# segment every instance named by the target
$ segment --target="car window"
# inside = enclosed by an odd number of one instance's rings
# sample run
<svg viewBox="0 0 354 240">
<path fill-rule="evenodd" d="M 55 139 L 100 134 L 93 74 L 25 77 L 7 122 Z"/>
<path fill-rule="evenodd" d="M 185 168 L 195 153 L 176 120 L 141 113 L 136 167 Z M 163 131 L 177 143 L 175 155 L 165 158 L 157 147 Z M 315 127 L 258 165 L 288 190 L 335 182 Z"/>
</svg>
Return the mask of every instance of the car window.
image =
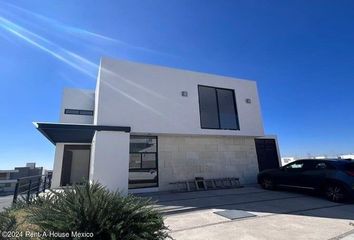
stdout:
<svg viewBox="0 0 354 240">
<path fill-rule="evenodd" d="M 315 164 L 315 169 L 327 169 L 328 168 L 327 164 L 323 162 L 320 162 Z"/>
<path fill-rule="evenodd" d="M 304 163 L 302 162 L 297 162 L 290 164 L 285 167 L 288 169 L 302 169 L 304 167 Z"/>
</svg>

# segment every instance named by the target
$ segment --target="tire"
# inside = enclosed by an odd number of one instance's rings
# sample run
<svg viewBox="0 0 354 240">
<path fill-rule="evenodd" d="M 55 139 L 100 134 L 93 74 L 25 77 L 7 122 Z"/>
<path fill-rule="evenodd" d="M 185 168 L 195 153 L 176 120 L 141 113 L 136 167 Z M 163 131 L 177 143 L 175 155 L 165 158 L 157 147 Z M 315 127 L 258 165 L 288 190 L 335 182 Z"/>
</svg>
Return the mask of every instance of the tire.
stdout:
<svg viewBox="0 0 354 240">
<path fill-rule="evenodd" d="M 347 194 L 344 188 L 341 184 L 335 183 L 331 183 L 325 186 L 325 195 L 328 200 L 334 202 L 342 202 L 346 200 L 347 196 Z"/>
<path fill-rule="evenodd" d="M 263 189 L 270 190 L 275 190 L 276 186 L 274 182 L 271 178 L 267 177 L 263 177 L 260 182 L 260 184 Z"/>
</svg>

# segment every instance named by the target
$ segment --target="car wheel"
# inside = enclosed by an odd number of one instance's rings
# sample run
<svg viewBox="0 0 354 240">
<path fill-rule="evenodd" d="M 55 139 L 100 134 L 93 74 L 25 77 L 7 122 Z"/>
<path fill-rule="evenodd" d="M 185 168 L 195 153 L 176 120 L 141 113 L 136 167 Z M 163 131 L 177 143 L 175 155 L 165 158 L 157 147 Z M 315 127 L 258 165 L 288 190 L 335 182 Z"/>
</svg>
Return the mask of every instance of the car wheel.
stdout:
<svg viewBox="0 0 354 240">
<path fill-rule="evenodd" d="M 326 198 L 331 201 L 336 202 L 341 202 L 345 200 L 346 198 L 346 193 L 344 188 L 339 184 L 330 184 L 326 186 L 325 191 Z"/>
<path fill-rule="evenodd" d="M 265 177 L 261 179 L 261 184 L 262 188 L 269 190 L 273 190 L 275 189 L 275 185 L 274 181 L 271 178 Z"/>
</svg>

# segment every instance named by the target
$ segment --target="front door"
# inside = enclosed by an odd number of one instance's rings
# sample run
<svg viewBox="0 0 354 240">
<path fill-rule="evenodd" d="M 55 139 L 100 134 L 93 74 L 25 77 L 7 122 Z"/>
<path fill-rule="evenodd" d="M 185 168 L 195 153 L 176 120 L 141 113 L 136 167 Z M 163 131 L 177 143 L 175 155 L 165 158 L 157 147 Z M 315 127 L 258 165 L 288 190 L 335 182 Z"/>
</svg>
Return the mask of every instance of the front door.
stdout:
<svg viewBox="0 0 354 240">
<path fill-rule="evenodd" d="M 80 184 L 88 180 L 89 176 L 90 154 L 91 145 L 64 145 L 64 151 L 62 167 L 61 178 L 61 186 L 64 186 L 76 184 Z"/>
<path fill-rule="evenodd" d="M 130 150 L 129 173 L 129 189 L 143 188 L 152 187 L 158 187 L 158 170 L 157 141 L 157 137 L 153 136 L 130 136 Z"/>
<path fill-rule="evenodd" d="M 275 169 L 279 168 L 279 159 L 275 140 L 273 139 L 255 139 L 255 143 L 257 155 L 259 170 L 260 171 L 262 171 L 268 169 Z"/>
</svg>

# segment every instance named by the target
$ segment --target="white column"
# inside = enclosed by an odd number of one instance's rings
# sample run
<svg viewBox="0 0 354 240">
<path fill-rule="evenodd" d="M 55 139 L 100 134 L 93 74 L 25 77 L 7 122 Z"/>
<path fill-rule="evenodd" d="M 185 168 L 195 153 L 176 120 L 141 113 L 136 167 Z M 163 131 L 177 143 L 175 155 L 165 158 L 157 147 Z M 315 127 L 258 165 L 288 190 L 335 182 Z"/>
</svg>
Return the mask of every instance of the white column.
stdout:
<svg viewBox="0 0 354 240">
<path fill-rule="evenodd" d="M 113 131 L 96 131 L 92 144 L 90 166 L 90 176 L 89 178 L 91 182 L 97 181 L 111 190 L 114 191 L 118 190 L 126 194 L 128 190 L 129 162 L 129 146 L 130 134 L 125 132 Z"/>
<path fill-rule="evenodd" d="M 60 187 L 61 176 L 62 166 L 63 159 L 64 145 L 63 143 L 58 143 L 56 144 L 55 153 L 54 164 L 53 168 L 53 172 L 51 188 L 56 188 Z"/>
</svg>

